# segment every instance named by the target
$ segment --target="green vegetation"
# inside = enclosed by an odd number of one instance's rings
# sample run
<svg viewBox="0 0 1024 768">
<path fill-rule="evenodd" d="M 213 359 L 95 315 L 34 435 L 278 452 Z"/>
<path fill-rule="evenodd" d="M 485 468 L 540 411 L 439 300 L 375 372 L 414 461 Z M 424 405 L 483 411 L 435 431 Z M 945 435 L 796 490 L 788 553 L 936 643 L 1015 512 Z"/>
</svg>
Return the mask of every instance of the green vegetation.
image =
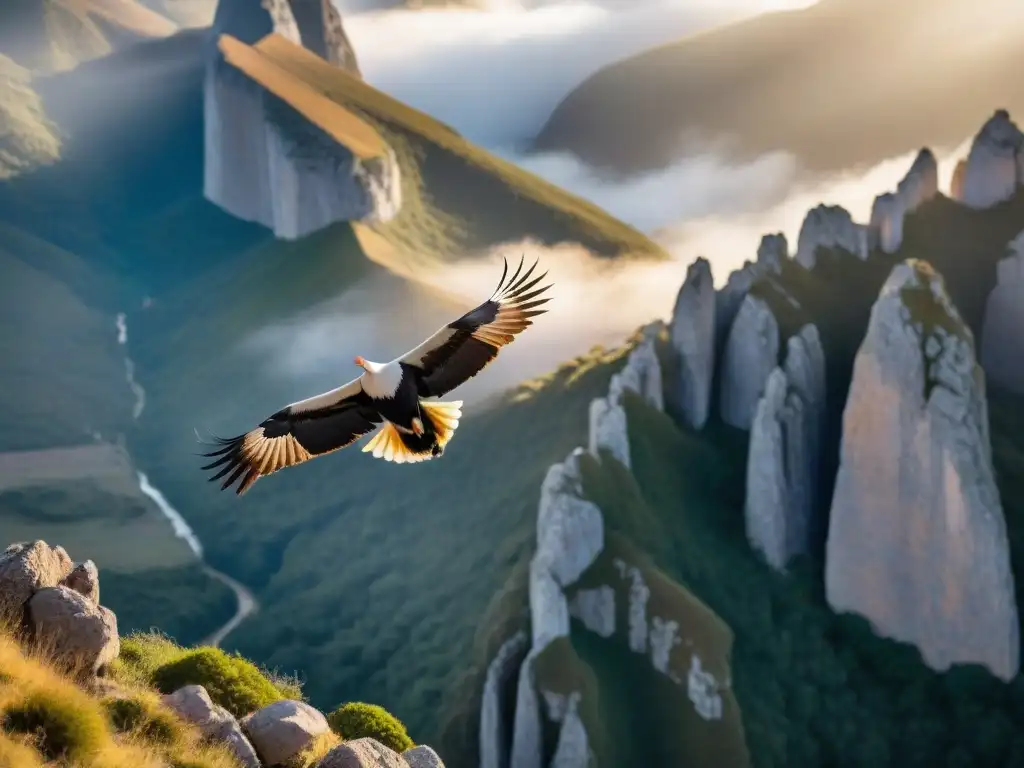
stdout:
<svg viewBox="0 0 1024 768">
<path fill-rule="evenodd" d="M 19 175 L 41 164 L 51 163 L 58 159 L 60 152 L 60 141 L 55 127 L 46 117 L 39 95 L 32 89 L 30 74 L 7 57 L 0 54 L 0 181 Z"/>
<path fill-rule="evenodd" d="M 339 707 L 328 715 L 328 721 L 333 731 L 347 740 L 353 740 L 361 738 L 372 738 L 400 753 L 412 748 L 414 744 L 410 738 L 403 723 L 390 713 L 380 706 L 358 702 L 350 702 Z"/>
<path fill-rule="evenodd" d="M 26 653 L 7 633 L 0 635 L 0 765 L 16 768 L 36 768 L 45 765 L 72 765 L 83 768 L 236 768 L 237 763 L 225 747 L 207 743 L 200 734 L 162 704 L 157 694 L 144 686 L 126 682 L 110 693 L 93 695 L 54 669 L 45 658 Z"/>
<path fill-rule="evenodd" d="M 229 654 L 218 648 L 202 647 L 191 649 L 182 648 L 166 637 L 153 633 L 133 634 L 122 642 L 122 649 L 116 674 L 119 678 L 150 684 L 162 693 L 171 693 L 187 685 L 203 685 L 214 702 L 222 706 L 237 717 L 242 717 L 273 702 L 286 698 L 301 698 L 301 690 L 295 681 L 270 675 L 237 654 Z"/>
</svg>

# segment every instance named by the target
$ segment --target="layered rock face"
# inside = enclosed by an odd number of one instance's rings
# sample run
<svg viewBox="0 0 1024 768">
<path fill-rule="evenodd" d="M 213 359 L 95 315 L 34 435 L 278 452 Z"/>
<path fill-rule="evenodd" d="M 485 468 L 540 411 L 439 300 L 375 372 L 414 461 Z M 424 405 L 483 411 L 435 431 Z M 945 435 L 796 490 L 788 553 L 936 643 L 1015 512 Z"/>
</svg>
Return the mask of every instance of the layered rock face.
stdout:
<svg viewBox="0 0 1024 768">
<path fill-rule="evenodd" d="M 868 254 L 868 243 L 867 228 L 854 222 L 849 212 L 840 206 L 833 206 L 821 204 L 810 210 L 803 221 L 798 237 L 797 250 L 795 260 L 807 269 L 813 269 L 817 261 L 817 252 L 819 248 L 844 250 L 862 259 L 866 259 Z"/>
<path fill-rule="evenodd" d="M 226 62 L 216 43 L 222 33 L 251 45 L 272 32 L 307 48 L 358 77 L 359 68 L 335 7 L 327 0 L 221 0 L 208 43 L 204 91 L 204 196 L 231 214 L 269 227 L 279 238 L 296 239 L 342 220 L 382 221 L 395 216 L 401 204 L 398 162 L 390 151 L 380 158 L 361 159 L 293 108 Z"/>
<path fill-rule="evenodd" d="M 988 298 L 985 310 L 981 344 L 981 360 L 988 378 L 997 385 L 1015 393 L 1024 395 L 1024 232 L 1021 232 L 1009 246 L 1010 254 L 997 263 L 997 283 Z"/>
<path fill-rule="evenodd" d="M 966 205 L 978 209 L 988 208 L 1013 196 L 1018 188 L 1024 181 L 1024 135 L 1010 117 L 1008 111 L 1000 109 L 986 122 L 974 140 L 963 171 L 961 188 L 955 196 Z"/>
<path fill-rule="evenodd" d="M 834 493 L 827 544 L 826 595 L 833 609 L 865 615 L 879 634 L 917 645 L 928 665 L 941 671 L 956 663 L 979 663 L 1006 680 L 1018 673 L 1019 631 L 1006 528 L 992 467 L 983 372 L 975 361 L 973 336 L 948 298 L 941 278 L 926 263 L 912 260 L 895 266 L 873 308 L 867 333 L 855 361 L 852 383 L 844 413 L 841 461 Z"/>
<path fill-rule="evenodd" d="M 936 159 L 931 150 L 924 148 L 919 152 L 906 176 L 899 184 L 896 191 L 884 193 L 876 198 L 873 205 L 868 230 L 868 245 L 872 248 L 877 247 L 886 253 L 894 253 L 902 245 L 904 222 L 906 215 L 914 211 L 938 193 L 938 168 Z"/>
<path fill-rule="evenodd" d="M 778 324 L 769 306 L 764 300 L 753 295 L 747 295 L 732 326 L 724 349 L 721 370 L 720 410 L 723 421 L 735 427 L 749 429 L 753 421 L 758 402 L 763 394 L 768 377 L 778 363 L 780 342 Z"/>
<path fill-rule="evenodd" d="M 781 571 L 792 557 L 807 552 L 815 528 L 813 518 L 817 494 L 818 461 L 825 406 L 825 360 L 817 328 L 808 324 L 788 341 L 785 363 L 771 372 L 755 413 L 750 434 L 745 512 L 747 536 L 753 547 L 761 551 L 770 565 Z"/>
<path fill-rule="evenodd" d="M 672 346 L 677 357 L 672 400 L 687 424 L 696 429 L 702 428 L 707 421 L 710 402 L 712 379 L 714 370 L 715 334 L 715 292 L 710 264 L 705 258 L 698 258 L 688 269 L 673 310 L 670 332 Z"/>
<path fill-rule="evenodd" d="M 502 703 L 506 687 L 514 677 L 517 667 L 517 656 L 529 646 L 529 637 L 522 630 L 505 641 L 488 667 L 481 704 L 479 744 L 479 768 L 508 768 L 508 755 L 504 748 L 506 742 L 506 723 L 502 709 Z"/>
</svg>

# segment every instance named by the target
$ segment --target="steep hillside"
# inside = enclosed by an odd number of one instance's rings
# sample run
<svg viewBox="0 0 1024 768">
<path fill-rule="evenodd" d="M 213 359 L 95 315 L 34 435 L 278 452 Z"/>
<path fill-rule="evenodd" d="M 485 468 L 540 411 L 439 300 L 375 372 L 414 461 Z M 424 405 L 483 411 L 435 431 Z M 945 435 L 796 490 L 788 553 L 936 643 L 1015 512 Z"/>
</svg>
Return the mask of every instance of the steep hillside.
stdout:
<svg viewBox="0 0 1024 768">
<path fill-rule="evenodd" d="M 958 144 L 997 103 L 1020 112 L 1024 103 L 1008 74 L 1022 63 L 1015 42 L 1024 27 L 1024 18 L 1017 7 L 1002 0 L 882 3 L 877 0 L 823 0 L 808 9 L 762 15 L 654 49 L 602 69 L 573 91 L 557 108 L 534 143 L 537 150 L 569 150 L 592 164 L 632 172 L 663 167 L 684 153 L 715 145 L 745 158 L 774 150 L 792 151 L 810 171 L 838 171 L 912 151 L 923 143 L 938 147 Z M 957 93 L 955 110 L 948 98 Z"/>
<path fill-rule="evenodd" d="M 10 0 L 0 12 L 0 51 L 29 69 L 47 72 L 72 68 L 81 62 L 100 57 L 120 47 L 142 40 L 170 35 L 178 29 L 176 24 L 137 0 Z"/>
</svg>

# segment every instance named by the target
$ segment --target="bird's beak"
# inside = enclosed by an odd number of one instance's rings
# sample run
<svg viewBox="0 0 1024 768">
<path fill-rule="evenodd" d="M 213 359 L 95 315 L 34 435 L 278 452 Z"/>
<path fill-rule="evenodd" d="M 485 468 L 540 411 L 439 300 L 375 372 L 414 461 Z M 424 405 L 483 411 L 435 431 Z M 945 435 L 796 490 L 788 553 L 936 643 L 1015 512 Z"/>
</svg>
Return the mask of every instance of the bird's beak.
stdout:
<svg viewBox="0 0 1024 768">
<path fill-rule="evenodd" d="M 365 362 L 364 357 L 358 356 L 354 358 L 354 362 L 356 366 L 360 367 L 365 369 Z"/>
</svg>

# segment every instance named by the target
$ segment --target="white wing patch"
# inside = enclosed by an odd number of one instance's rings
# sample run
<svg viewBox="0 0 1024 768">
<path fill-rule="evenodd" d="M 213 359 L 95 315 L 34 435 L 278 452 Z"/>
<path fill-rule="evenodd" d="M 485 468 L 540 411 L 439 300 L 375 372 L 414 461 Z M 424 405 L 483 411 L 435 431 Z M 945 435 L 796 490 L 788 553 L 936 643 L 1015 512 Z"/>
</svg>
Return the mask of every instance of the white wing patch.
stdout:
<svg viewBox="0 0 1024 768">
<path fill-rule="evenodd" d="M 330 407 L 358 394 L 361 389 L 361 376 L 341 386 L 318 395 L 288 405 L 285 410 L 293 414 L 319 410 Z"/>
</svg>

